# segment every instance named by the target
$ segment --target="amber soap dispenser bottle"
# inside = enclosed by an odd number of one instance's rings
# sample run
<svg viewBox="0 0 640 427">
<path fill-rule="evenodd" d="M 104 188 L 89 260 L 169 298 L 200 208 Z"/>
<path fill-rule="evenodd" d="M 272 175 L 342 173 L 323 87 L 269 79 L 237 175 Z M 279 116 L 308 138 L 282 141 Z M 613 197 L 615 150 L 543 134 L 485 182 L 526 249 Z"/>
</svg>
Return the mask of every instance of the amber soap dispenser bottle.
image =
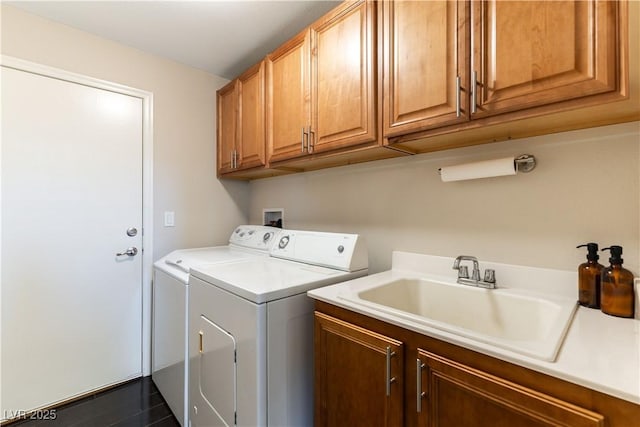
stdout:
<svg viewBox="0 0 640 427">
<path fill-rule="evenodd" d="M 633 274 L 628 270 L 622 267 L 623 261 L 621 257 L 622 253 L 622 246 L 612 246 L 601 250 L 610 250 L 611 257 L 608 259 L 611 265 L 602 271 L 601 282 L 602 289 L 601 296 L 601 310 L 607 314 L 620 317 L 631 318 L 634 316 L 634 289 L 633 285 L 634 279 Z"/>
<path fill-rule="evenodd" d="M 579 290 L 578 294 L 579 298 L 578 301 L 580 305 L 592 308 L 600 308 L 601 300 L 601 275 L 604 267 L 597 262 L 599 258 L 598 251 L 598 243 L 590 243 L 577 246 L 576 248 L 587 247 L 587 262 L 578 266 L 578 284 Z"/>
</svg>

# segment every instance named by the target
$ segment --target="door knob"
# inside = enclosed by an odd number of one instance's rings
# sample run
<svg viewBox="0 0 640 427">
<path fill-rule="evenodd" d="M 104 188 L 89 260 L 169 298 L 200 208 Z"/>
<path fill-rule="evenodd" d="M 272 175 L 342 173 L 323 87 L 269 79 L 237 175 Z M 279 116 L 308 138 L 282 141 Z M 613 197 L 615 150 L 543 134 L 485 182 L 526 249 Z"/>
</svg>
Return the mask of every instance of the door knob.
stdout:
<svg viewBox="0 0 640 427">
<path fill-rule="evenodd" d="M 126 255 L 129 256 L 133 256 L 137 255 L 138 251 L 136 247 L 129 247 L 123 252 L 117 253 L 116 256 L 122 256 Z"/>
</svg>

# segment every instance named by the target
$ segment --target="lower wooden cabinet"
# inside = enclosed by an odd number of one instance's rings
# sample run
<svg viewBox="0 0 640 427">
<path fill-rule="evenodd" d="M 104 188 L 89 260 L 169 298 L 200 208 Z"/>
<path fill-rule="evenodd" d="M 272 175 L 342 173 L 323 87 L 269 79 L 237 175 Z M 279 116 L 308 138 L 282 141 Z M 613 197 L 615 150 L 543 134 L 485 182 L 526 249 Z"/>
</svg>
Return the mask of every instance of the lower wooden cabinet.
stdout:
<svg viewBox="0 0 640 427">
<path fill-rule="evenodd" d="M 420 397 L 416 404 L 420 426 L 455 426 L 478 427 L 484 426 L 501 427 L 528 427 L 551 426 L 590 427 L 604 426 L 604 416 L 544 394 L 418 348 L 417 355 L 417 391 Z"/>
<path fill-rule="evenodd" d="M 337 427 L 342 426 L 375 426 L 398 427 L 403 425 L 403 344 L 399 341 L 324 315 L 316 312 L 315 319 L 315 426 Z"/>
<path fill-rule="evenodd" d="M 322 302 L 317 301 L 315 318 L 315 426 L 342 426 L 521 427 L 562 426 L 569 427 L 623 427 L 640 426 L 640 406 L 623 400 L 447 343 Z"/>
</svg>

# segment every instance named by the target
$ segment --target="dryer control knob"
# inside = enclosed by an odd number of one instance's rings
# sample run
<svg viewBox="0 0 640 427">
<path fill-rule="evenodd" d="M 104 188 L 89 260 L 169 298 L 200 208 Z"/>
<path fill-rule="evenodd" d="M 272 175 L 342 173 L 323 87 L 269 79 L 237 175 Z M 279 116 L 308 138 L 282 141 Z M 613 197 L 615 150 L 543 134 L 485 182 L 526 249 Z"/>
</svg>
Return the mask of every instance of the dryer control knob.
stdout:
<svg viewBox="0 0 640 427">
<path fill-rule="evenodd" d="M 280 240 L 278 246 L 280 249 L 284 249 L 288 244 L 290 239 L 289 236 L 283 236 Z"/>
</svg>

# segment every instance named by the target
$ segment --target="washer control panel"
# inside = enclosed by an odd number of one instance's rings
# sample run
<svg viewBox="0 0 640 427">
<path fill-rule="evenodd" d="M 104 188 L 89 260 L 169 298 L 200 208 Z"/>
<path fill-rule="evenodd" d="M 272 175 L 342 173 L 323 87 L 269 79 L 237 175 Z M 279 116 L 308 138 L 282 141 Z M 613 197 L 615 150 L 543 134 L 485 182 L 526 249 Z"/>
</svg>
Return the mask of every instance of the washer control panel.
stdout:
<svg viewBox="0 0 640 427">
<path fill-rule="evenodd" d="M 229 239 L 229 243 L 232 245 L 240 246 L 248 248 L 257 249 L 270 250 L 279 235 L 280 235 L 281 229 L 267 226 L 249 225 L 240 225 L 232 233 Z"/>
</svg>

